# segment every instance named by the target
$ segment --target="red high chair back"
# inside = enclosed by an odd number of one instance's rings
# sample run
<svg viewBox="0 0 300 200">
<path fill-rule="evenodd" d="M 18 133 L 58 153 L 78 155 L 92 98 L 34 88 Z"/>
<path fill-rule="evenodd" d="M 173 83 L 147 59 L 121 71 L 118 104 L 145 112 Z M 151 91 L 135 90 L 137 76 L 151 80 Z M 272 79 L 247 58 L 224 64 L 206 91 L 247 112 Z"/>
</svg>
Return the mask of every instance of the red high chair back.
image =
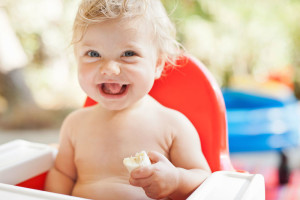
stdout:
<svg viewBox="0 0 300 200">
<path fill-rule="evenodd" d="M 233 170 L 229 156 L 227 130 L 226 110 L 225 105 L 221 91 L 215 80 L 211 74 L 201 62 L 189 56 L 186 56 L 177 61 L 177 66 L 168 69 L 165 74 L 160 79 L 156 80 L 150 94 L 153 97 L 163 105 L 165 106 L 179 111 L 189 118 L 197 130 L 200 138 L 203 152 L 212 171 L 227 170 Z M 86 99 L 85 106 L 90 106 L 96 104 L 96 102 L 89 98 Z"/>
</svg>

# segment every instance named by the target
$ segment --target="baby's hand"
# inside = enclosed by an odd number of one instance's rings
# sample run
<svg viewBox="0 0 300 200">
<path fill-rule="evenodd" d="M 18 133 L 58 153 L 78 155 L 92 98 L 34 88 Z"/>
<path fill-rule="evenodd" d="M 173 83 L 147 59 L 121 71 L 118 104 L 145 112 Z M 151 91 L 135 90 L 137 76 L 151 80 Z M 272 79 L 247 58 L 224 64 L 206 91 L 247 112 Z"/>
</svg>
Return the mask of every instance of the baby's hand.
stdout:
<svg viewBox="0 0 300 200">
<path fill-rule="evenodd" d="M 131 172 L 131 176 L 129 181 L 131 185 L 135 186 L 142 187 L 148 197 L 156 199 L 164 198 L 169 196 L 177 189 L 179 180 L 178 170 L 166 157 L 159 153 L 154 151 L 152 151 L 147 154 L 152 162 L 152 165 L 143 167 L 139 167 Z"/>
</svg>

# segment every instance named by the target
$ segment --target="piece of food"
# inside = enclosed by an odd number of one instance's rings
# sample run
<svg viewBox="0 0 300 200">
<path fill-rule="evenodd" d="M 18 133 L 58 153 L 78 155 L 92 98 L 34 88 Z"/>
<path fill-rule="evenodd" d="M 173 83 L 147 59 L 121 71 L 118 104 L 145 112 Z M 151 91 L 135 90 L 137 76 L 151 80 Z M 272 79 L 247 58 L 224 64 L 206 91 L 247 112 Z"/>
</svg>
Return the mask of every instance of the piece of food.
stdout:
<svg viewBox="0 0 300 200">
<path fill-rule="evenodd" d="M 141 151 L 141 152 L 135 154 L 135 156 L 127 157 L 129 158 L 124 158 L 123 163 L 129 172 L 130 174 L 131 172 L 131 171 L 141 166 L 146 166 L 151 165 L 151 162 L 146 152 L 145 151 Z"/>
</svg>

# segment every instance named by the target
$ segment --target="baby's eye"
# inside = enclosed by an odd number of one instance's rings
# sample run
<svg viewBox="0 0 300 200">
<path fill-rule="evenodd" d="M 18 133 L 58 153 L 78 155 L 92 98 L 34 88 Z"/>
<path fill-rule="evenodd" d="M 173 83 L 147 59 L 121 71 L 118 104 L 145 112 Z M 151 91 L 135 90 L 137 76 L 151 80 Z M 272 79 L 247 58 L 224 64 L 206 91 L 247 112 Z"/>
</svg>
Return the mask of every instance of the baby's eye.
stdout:
<svg viewBox="0 0 300 200">
<path fill-rule="evenodd" d="M 88 56 L 93 57 L 100 57 L 100 54 L 96 51 L 90 50 L 92 51 L 88 51 L 87 54 Z"/>
<path fill-rule="evenodd" d="M 127 57 L 131 57 L 137 55 L 134 51 L 125 51 L 122 56 Z"/>
</svg>

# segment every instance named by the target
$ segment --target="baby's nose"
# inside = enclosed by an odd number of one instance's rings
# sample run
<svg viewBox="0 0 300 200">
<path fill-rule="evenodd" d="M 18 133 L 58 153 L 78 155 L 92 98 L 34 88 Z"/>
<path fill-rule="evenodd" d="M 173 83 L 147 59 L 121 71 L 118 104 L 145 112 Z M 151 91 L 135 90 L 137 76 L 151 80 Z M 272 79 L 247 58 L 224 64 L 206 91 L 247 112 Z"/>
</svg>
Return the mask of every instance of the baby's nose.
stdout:
<svg viewBox="0 0 300 200">
<path fill-rule="evenodd" d="M 120 68 L 118 63 L 113 61 L 107 61 L 109 62 L 103 63 L 104 64 L 100 67 L 100 71 L 102 75 L 119 75 L 120 73 Z"/>
</svg>

